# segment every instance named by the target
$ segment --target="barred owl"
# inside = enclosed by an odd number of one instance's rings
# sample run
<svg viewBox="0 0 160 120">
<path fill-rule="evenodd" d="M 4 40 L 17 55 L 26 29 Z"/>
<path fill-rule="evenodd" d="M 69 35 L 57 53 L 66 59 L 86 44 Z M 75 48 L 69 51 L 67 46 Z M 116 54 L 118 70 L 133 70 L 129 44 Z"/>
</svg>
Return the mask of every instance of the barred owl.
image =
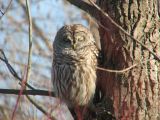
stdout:
<svg viewBox="0 0 160 120">
<path fill-rule="evenodd" d="M 96 56 L 98 55 L 98 51 L 95 45 L 95 42 L 93 37 L 90 31 L 85 27 L 79 24 L 75 24 L 73 25 L 66 25 L 64 26 L 58 31 L 53 44 L 53 55 L 52 72 L 52 76 L 53 88 L 56 95 L 58 97 L 65 102 L 68 106 L 68 107 L 83 106 L 88 105 L 93 97 L 94 93 L 95 93 L 96 77 L 96 69 L 97 61 Z"/>
</svg>

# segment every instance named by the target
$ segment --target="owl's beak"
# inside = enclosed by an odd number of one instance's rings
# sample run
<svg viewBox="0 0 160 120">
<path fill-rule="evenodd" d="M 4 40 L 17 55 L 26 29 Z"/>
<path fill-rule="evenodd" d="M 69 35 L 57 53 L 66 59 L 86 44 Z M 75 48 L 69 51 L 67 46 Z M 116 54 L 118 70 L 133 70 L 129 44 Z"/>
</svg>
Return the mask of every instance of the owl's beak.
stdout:
<svg viewBox="0 0 160 120">
<path fill-rule="evenodd" d="M 72 44 L 72 47 L 74 51 L 76 48 L 76 44 Z"/>
</svg>

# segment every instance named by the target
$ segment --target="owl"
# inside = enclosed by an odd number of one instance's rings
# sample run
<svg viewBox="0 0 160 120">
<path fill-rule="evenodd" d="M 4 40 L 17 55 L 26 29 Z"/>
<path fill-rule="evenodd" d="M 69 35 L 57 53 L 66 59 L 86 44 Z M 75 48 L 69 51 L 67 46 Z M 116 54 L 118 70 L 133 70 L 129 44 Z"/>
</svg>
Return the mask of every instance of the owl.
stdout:
<svg viewBox="0 0 160 120">
<path fill-rule="evenodd" d="M 96 83 L 96 73 L 97 59 L 98 51 L 93 36 L 89 30 L 90 29 L 88 29 L 82 25 L 78 24 L 74 24 L 72 25 L 66 25 L 61 28 L 57 33 L 55 39 L 53 43 L 53 61 L 52 66 L 51 77 L 53 85 L 54 93 L 55 91 L 56 96 L 66 103 L 69 106 L 67 107 L 84 106 L 90 104 L 94 95 L 95 91 Z"/>
</svg>

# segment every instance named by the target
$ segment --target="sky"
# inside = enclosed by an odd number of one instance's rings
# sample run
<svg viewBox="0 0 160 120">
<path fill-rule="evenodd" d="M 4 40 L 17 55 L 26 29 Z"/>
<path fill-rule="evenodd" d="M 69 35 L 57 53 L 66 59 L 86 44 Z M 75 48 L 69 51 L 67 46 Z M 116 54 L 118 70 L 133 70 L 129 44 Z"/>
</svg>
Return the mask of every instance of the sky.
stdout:
<svg viewBox="0 0 160 120">
<path fill-rule="evenodd" d="M 30 5 L 31 15 L 36 24 L 44 33 L 46 37 L 51 45 L 54 40 L 54 38 L 58 29 L 64 25 L 67 24 L 79 23 L 84 25 L 87 26 L 87 22 L 81 18 L 81 11 L 72 5 L 70 4 L 66 4 L 68 5 L 64 6 L 63 0 L 32 0 Z M 27 60 L 27 56 L 24 56 L 24 54 L 18 53 L 19 54 L 14 54 L 14 58 L 10 51 L 13 49 L 18 51 L 22 50 L 23 51 L 28 52 L 28 23 L 26 23 L 25 15 L 26 15 L 23 10 L 20 6 L 15 0 L 13 0 L 11 6 L 11 7 L 8 11 L 3 17 L 0 21 L 0 48 L 1 48 L 6 51 L 6 53 L 9 57 L 10 58 L 11 56 L 12 61 L 17 61 L 21 60 L 20 62 L 24 64 L 26 64 Z M 35 35 L 33 30 L 33 49 L 34 49 L 36 45 L 35 41 L 37 41 L 41 48 L 46 54 L 51 52 L 52 51 L 47 51 L 44 42 L 42 42 L 41 38 Z M 40 56 L 33 55 L 32 59 L 34 60 L 32 61 L 42 65 L 45 64 L 45 66 L 50 67 L 50 60 L 49 62 L 47 57 L 46 60 L 44 57 Z M 4 8 L 1 10 L 5 10 L 9 2 L 9 0 L 2 0 L 2 2 L 4 6 L 0 5 L 0 8 Z M 49 69 L 43 69 L 43 74 L 48 74 L 48 77 L 50 73 Z M 0 70 L 4 70 L 4 65 L 3 66 L 1 62 L 0 66 Z M 38 53 L 41 52 L 36 50 L 35 48 L 34 52 Z M 15 68 L 19 69 L 19 66 L 15 65 Z M 20 68 L 19 73 L 21 70 Z M 8 71 L 5 70 L 7 73 Z"/>
<path fill-rule="evenodd" d="M 16 0 L 12 0 L 11 7 L 5 15 L 0 20 L 0 49 L 3 49 L 9 61 L 14 68 L 20 76 L 22 76 L 24 72 L 24 67 L 27 63 L 28 56 L 23 53 L 28 52 L 28 24 L 25 18 L 26 16 L 22 8 L 19 4 L 17 4 Z M 68 24 L 78 23 L 87 26 L 87 22 L 81 17 L 81 11 L 72 5 L 68 4 L 64 6 L 63 0 L 31 0 L 30 3 L 31 15 L 36 24 L 44 33 L 48 40 L 51 45 L 54 40 L 54 38 L 58 29 L 62 27 L 63 25 Z M 32 60 L 32 68 L 31 79 L 29 83 L 33 85 L 35 88 L 42 89 L 47 89 L 41 85 L 42 81 L 42 77 L 40 76 L 45 76 L 46 80 L 48 81 L 50 80 L 50 76 L 51 60 L 52 51 L 48 51 L 41 38 L 34 33 L 34 30 L 33 33 L 33 51 Z M 12 77 L 4 63 L 0 61 L 0 88 L 6 88 L 10 89 L 15 88 L 19 88 L 19 86 L 18 81 L 17 81 Z M 6 8 L 10 0 L 0 0 L 0 9 L 4 11 Z M 45 58 L 46 57 L 41 56 L 40 52 L 36 48 L 36 41 L 41 46 L 42 52 L 50 56 Z M 6 96 L 1 96 L 0 104 L 4 104 L 2 97 L 4 98 Z M 13 100 L 9 100 L 8 98 L 8 102 L 16 102 Z M 22 66 L 16 63 L 25 64 Z M 39 67 L 38 65 L 45 66 L 43 67 Z M 2 73 L 7 75 L 6 76 L 2 75 Z M 63 115 L 64 119 L 66 118 Z M 45 79 L 43 82 L 45 83 Z M 38 99 L 41 98 L 40 96 Z"/>
</svg>

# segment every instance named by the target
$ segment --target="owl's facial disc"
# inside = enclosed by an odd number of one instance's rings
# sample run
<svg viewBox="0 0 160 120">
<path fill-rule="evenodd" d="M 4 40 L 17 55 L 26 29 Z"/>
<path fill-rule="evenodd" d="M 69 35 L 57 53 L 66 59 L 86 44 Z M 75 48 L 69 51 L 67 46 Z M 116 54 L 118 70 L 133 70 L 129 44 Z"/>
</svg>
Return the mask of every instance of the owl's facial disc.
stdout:
<svg viewBox="0 0 160 120">
<path fill-rule="evenodd" d="M 60 37 L 63 38 L 59 41 L 62 46 L 62 47 L 64 50 L 68 50 L 75 51 L 75 52 L 80 50 L 85 47 L 89 45 L 87 44 L 90 44 L 91 41 L 87 40 L 88 36 L 89 37 L 86 33 L 85 31 L 77 30 L 79 29 L 75 29 L 72 31 L 66 31 L 62 34 L 64 35 Z"/>
<path fill-rule="evenodd" d="M 66 46 L 64 47 L 69 48 L 73 49 L 71 50 L 76 50 L 77 48 L 77 46 L 78 42 L 82 41 L 83 37 L 78 36 L 76 37 L 66 36 L 68 37 L 64 37 L 63 39 L 64 43 Z"/>
</svg>

